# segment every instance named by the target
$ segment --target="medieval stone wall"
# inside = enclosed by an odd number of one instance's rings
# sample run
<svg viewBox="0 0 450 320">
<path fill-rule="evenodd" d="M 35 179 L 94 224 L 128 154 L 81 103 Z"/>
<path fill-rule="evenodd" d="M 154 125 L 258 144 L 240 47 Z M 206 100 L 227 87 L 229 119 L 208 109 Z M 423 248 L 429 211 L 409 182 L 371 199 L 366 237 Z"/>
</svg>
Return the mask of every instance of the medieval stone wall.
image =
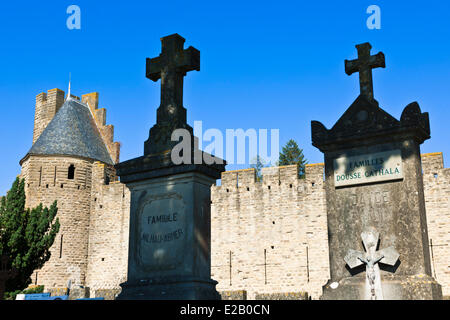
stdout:
<svg viewBox="0 0 450 320">
<path fill-rule="evenodd" d="M 220 186 L 213 186 L 211 192 L 211 226 L 212 278 L 220 282 L 216 288 L 228 297 L 240 296 L 251 299 L 266 297 L 306 297 L 305 292 L 314 299 L 320 297 L 323 286 L 329 278 L 328 239 L 324 183 L 324 164 L 306 165 L 306 178 L 298 179 L 296 166 L 264 168 L 262 181 L 257 181 L 254 169 L 223 172 Z M 49 207 L 54 200 L 58 200 L 58 217 L 61 223 L 61 229 L 51 249 L 52 256 L 41 270 L 37 270 L 32 277 L 33 283 L 43 284 L 48 291 L 64 288 L 70 279 L 74 285 L 89 286 L 92 296 L 113 296 L 120 290 L 118 285 L 126 280 L 128 256 L 130 193 L 126 186 L 118 182 L 114 167 L 92 160 L 65 156 L 30 156 L 23 160 L 21 177 L 26 179 L 27 207 L 34 207 L 41 203 Z M 443 295 L 450 295 L 450 169 L 444 168 L 442 152 L 422 155 L 424 188 L 433 275 L 443 286 Z M 36 96 L 34 143 L 61 106 L 65 93 L 57 88 Z M 98 94 L 94 93 L 81 97 L 89 106 L 102 136 L 114 161 L 119 161 L 120 145 L 113 141 L 114 127 L 106 124 L 106 109 L 98 109 Z M 73 179 L 69 178 L 69 168 L 72 164 L 75 169 Z"/>
<path fill-rule="evenodd" d="M 444 168 L 443 153 L 431 153 L 422 155 L 422 163 L 426 211 L 427 215 L 428 232 L 430 244 L 430 252 L 433 276 L 442 286 L 444 296 L 450 296 L 450 168 Z"/>
<path fill-rule="evenodd" d="M 114 167 L 89 159 L 73 156 L 28 155 L 22 162 L 21 178 L 25 179 L 27 207 L 33 208 L 41 203 L 48 207 L 57 199 L 58 210 L 57 214 L 61 227 L 50 250 L 51 257 L 40 270 L 36 270 L 31 278 L 34 284 L 44 285 L 47 291 L 64 289 L 70 280 L 73 287 L 81 286 L 95 289 L 117 289 L 126 276 L 128 245 L 129 192 L 125 186 L 119 183 Z M 37 140 L 63 104 L 65 96 L 62 90 L 54 89 L 36 96 L 36 104 L 33 143 Z M 120 144 L 114 141 L 114 127 L 106 124 L 106 109 L 98 109 L 98 93 L 82 95 L 82 100 L 88 104 L 100 133 L 113 160 L 119 162 Z"/>
<path fill-rule="evenodd" d="M 306 179 L 297 179 L 297 166 L 264 168 L 262 182 L 256 182 L 254 169 L 226 172 L 222 173 L 221 186 L 212 186 L 212 278 L 219 281 L 218 291 L 228 291 L 247 290 L 249 300 L 263 294 L 298 292 L 307 292 L 314 297 L 319 297 L 321 286 L 328 280 L 328 258 L 322 259 L 327 252 L 327 235 L 325 201 L 323 185 L 323 164 L 306 166 Z"/>
<path fill-rule="evenodd" d="M 59 109 L 60 109 L 64 102 L 65 92 L 59 89 L 53 89 L 45 93 L 43 92 L 36 96 L 36 104 L 34 124 L 33 139 L 33 144 L 37 140 Z"/>
<path fill-rule="evenodd" d="M 218 290 L 224 292 L 237 292 L 245 290 L 249 299 L 266 295 L 297 292 L 307 292 L 315 300 L 322 294 L 322 287 L 329 278 L 329 263 L 325 195 L 323 184 L 323 164 L 306 165 L 306 179 L 297 179 L 296 166 L 263 169 L 263 178 L 261 182 L 256 181 L 254 169 L 223 172 L 220 186 L 212 186 L 212 278 L 218 281 Z M 422 155 L 423 176 L 429 238 L 433 270 L 433 275 L 442 286 L 444 295 L 450 295 L 450 169 L 444 169 L 442 153 Z"/>
<path fill-rule="evenodd" d="M 87 274 L 86 284 L 95 295 L 98 290 L 107 289 L 115 289 L 119 288 L 119 284 L 126 280 L 128 260 L 129 214 L 130 210 L 130 193 L 128 188 L 124 184 L 117 182 L 113 182 L 108 185 L 104 183 L 104 175 L 105 165 L 99 162 L 94 163 L 93 180 L 99 182 L 94 184 L 92 192 L 89 237 L 88 271 Z"/>
<path fill-rule="evenodd" d="M 58 211 L 57 215 L 61 226 L 51 250 L 51 257 L 41 270 L 34 274 L 32 278 L 33 283 L 43 284 L 47 287 L 61 287 L 66 285 L 69 278 L 75 284 L 82 285 L 85 279 L 87 265 L 89 220 L 92 179 L 92 161 L 71 157 L 31 156 L 23 162 L 22 173 L 22 178 L 25 178 L 25 184 L 27 207 L 33 208 L 41 203 L 48 207 L 57 199 Z M 73 179 L 69 179 L 68 168 L 73 165 L 75 169 Z"/>
</svg>

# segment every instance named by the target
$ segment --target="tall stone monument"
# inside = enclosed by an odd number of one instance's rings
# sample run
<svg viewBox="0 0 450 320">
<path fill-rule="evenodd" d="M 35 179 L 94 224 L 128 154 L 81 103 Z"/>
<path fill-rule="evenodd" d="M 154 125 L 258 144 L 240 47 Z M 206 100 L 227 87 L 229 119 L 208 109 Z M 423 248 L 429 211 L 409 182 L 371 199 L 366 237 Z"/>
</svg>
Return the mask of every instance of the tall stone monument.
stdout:
<svg viewBox="0 0 450 320">
<path fill-rule="evenodd" d="M 225 170 L 223 161 L 202 152 L 193 144 L 184 156 L 189 155 L 188 161 L 178 165 L 173 162 L 171 156 L 172 151 L 178 142 L 171 139 L 173 131 L 177 129 L 185 129 L 192 142 L 197 141 L 193 136 L 191 127 L 187 124 L 186 110 L 183 106 L 183 78 L 188 71 L 200 70 L 200 52 L 192 47 L 183 50 L 184 39 L 176 33 L 162 38 L 162 51 L 159 57 L 147 60 L 147 77 L 154 81 L 161 79 L 161 104 L 157 111 L 157 124 L 151 128 L 149 139 L 144 143 L 144 156 L 115 165 L 122 182 L 126 184 L 131 193 L 129 253 L 127 282 L 121 284 L 122 290 L 117 299 L 136 300 L 220 299 L 215 287 L 217 282 L 210 278 L 211 259 L 210 188 Z M 206 164 L 203 160 L 207 156 L 214 159 L 213 164 Z"/>
<path fill-rule="evenodd" d="M 328 130 L 320 122 L 312 121 L 312 144 L 324 153 L 325 163 L 325 179 L 331 280 L 324 286 L 322 299 L 403 299 L 440 299 L 442 295 L 441 286 L 431 277 L 431 271 L 420 153 L 420 145 L 431 136 L 428 113 L 422 113 L 417 102 L 409 104 L 404 110 L 399 121 L 380 108 L 373 95 L 372 68 L 385 67 L 385 54 L 370 55 L 371 44 L 365 43 L 356 46 L 359 59 L 345 62 L 345 70 L 348 75 L 359 71 L 361 93 L 332 128 Z"/>
</svg>

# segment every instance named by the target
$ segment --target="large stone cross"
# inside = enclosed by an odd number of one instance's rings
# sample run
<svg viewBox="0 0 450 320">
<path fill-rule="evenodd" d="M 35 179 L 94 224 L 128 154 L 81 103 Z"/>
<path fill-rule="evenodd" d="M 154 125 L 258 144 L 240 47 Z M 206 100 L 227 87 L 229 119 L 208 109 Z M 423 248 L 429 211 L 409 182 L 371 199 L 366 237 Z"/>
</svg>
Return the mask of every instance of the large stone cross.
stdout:
<svg viewBox="0 0 450 320">
<path fill-rule="evenodd" d="M 379 238 L 379 234 L 375 229 L 371 228 L 363 232 L 361 235 L 366 252 L 365 253 L 350 249 L 344 259 L 348 266 L 352 269 L 364 264 L 366 265 L 366 299 L 375 300 L 383 300 L 380 275 L 378 263 L 381 263 L 394 266 L 398 260 L 399 256 L 398 252 L 392 246 L 381 250 L 377 251 L 377 247 Z"/>
<path fill-rule="evenodd" d="M 385 55 L 381 52 L 375 55 L 370 54 L 371 47 L 370 43 L 363 43 L 356 46 L 358 53 L 358 59 L 354 60 L 345 60 L 345 70 L 346 74 L 350 75 L 356 72 L 360 72 L 360 87 L 361 95 L 366 96 L 370 100 L 374 100 L 373 88 L 372 69 L 380 67 L 385 68 Z"/>
<path fill-rule="evenodd" d="M 174 34 L 161 38 L 162 46 L 161 54 L 155 58 L 147 58 L 146 69 L 146 77 L 154 81 L 161 79 L 161 104 L 158 109 L 157 118 L 157 123 L 179 120 L 186 124 L 186 113 L 183 107 L 183 79 L 187 72 L 195 70 L 200 71 L 200 53 L 197 49 L 190 47 L 185 50 L 183 48 L 185 39 L 178 34 Z"/>
</svg>

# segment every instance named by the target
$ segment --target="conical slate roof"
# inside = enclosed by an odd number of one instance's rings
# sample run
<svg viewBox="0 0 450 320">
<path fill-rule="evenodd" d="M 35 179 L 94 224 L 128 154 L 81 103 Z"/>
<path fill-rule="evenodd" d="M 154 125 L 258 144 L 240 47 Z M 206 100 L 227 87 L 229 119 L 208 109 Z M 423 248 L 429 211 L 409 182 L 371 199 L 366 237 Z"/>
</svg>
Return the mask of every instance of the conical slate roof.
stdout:
<svg viewBox="0 0 450 320">
<path fill-rule="evenodd" d="M 101 136 L 91 112 L 88 106 L 81 102 L 70 97 L 60 109 L 31 148 L 27 155 L 59 155 L 78 156 L 100 161 L 113 166 L 114 163 Z"/>
</svg>

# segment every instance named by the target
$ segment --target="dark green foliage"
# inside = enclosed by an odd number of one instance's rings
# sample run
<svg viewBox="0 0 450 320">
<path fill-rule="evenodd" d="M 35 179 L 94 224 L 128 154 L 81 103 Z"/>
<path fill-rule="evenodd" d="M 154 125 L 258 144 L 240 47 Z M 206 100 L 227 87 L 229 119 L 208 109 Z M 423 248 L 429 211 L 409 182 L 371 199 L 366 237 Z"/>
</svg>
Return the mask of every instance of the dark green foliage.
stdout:
<svg viewBox="0 0 450 320">
<path fill-rule="evenodd" d="M 16 300 L 17 293 L 18 294 L 34 294 L 43 293 L 44 291 L 44 286 L 37 286 L 32 288 L 24 290 L 18 290 L 11 292 L 6 292 L 5 295 L 5 300 Z"/>
<path fill-rule="evenodd" d="M 10 279 L 6 283 L 6 291 L 14 292 L 18 290 L 24 290 L 31 282 L 30 277 L 35 269 L 40 269 L 50 257 L 50 249 L 58 232 L 60 227 L 59 220 L 55 217 L 58 210 L 56 201 L 48 208 L 40 205 L 33 209 L 29 209 L 25 208 L 25 180 L 17 178 L 6 196 L 2 198 L 0 206 L 0 255 L 5 255 L 9 257 L 12 266 L 17 272 L 15 277 Z"/>
<path fill-rule="evenodd" d="M 307 164 L 307 160 L 305 158 L 303 154 L 303 150 L 299 148 L 298 144 L 294 140 L 290 139 L 282 149 L 280 153 L 278 165 L 281 166 L 292 165 L 297 164 L 299 169 L 299 177 L 304 179 L 305 173 L 305 164 Z"/>
</svg>

